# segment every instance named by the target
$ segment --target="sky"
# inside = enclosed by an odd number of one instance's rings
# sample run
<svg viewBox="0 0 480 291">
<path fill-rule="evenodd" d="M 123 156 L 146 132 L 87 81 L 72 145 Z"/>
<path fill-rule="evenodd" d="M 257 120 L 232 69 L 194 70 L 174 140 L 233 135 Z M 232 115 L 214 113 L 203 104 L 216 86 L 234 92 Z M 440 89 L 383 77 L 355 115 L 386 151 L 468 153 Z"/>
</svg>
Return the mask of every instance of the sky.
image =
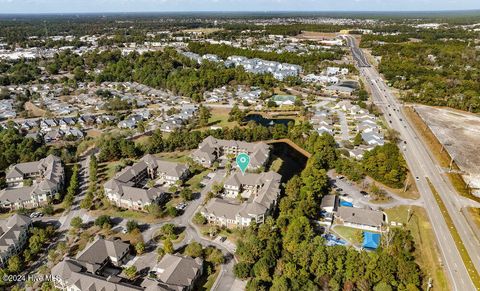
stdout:
<svg viewBox="0 0 480 291">
<path fill-rule="evenodd" d="M 13 13 L 85 13 L 108 12 L 155 12 L 220 11 L 326 11 L 416 11 L 463 10 L 480 9 L 480 0 L 0 0 L 0 14 Z"/>
</svg>

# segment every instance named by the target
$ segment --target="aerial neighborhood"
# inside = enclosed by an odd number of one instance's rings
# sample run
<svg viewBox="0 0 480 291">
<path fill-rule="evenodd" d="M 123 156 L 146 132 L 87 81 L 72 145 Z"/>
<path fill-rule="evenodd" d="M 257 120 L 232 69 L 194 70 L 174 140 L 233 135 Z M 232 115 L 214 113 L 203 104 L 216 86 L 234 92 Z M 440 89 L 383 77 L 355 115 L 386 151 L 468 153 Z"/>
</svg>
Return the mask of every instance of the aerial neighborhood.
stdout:
<svg viewBox="0 0 480 291">
<path fill-rule="evenodd" d="M 246 291 L 269 290 L 480 290 L 480 228 L 479 87 L 480 14 L 474 11 L 430 13 L 315 13 L 315 0 L 302 13 L 282 11 L 287 2 L 301 9 L 305 1 L 263 1 L 281 12 L 239 12 L 227 5 L 239 2 L 247 10 L 258 8 L 258 1 L 201 1 L 186 8 L 184 2 L 175 4 L 185 13 L 77 13 L 78 6 L 93 11 L 109 2 L 84 0 L 68 8 L 76 14 L 39 14 L 9 13 L 0 12 L 0 290 L 59 290 L 76 291 L 179 290 Z M 137 1 L 135 11 L 148 11 L 149 3 L 170 8 L 171 1 Z M 199 12 L 211 2 L 228 12 Z M 121 1 L 110 11 L 131 7 L 133 1 Z M 2 8 L 10 11 L 16 1 L 4 1 Z M 65 7 L 65 2 L 52 9 L 47 3 L 40 11 Z M 39 1 L 29 1 L 36 8 Z"/>
</svg>

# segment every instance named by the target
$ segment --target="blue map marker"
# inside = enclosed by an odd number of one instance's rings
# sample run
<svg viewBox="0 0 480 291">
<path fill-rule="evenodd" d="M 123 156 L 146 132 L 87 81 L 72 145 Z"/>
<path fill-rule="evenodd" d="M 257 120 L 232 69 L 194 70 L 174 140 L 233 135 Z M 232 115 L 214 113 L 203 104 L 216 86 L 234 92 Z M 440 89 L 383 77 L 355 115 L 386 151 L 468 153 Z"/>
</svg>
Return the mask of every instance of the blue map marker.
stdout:
<svg viewBox="0 0 480 291">
<path fill-rule="evenodd" d="M 244 174 L 250 162 L 250 156 L 244 153 L 241 153 L 237 155 L 236 159 L 236 163 L 242 172 L 242 174 Z"/>
</svg>

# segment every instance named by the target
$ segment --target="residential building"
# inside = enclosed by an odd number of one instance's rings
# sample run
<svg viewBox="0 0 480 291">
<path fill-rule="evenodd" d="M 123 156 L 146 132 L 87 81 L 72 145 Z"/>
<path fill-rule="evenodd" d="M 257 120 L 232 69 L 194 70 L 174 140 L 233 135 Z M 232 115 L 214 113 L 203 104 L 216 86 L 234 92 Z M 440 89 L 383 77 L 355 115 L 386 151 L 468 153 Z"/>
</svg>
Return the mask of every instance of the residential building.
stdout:
<svg viewBox="0 0 480 291">
<path fill-rule="evenodd" d="M 263 223 L 267 215 L 271 213 L 276 206 L 280 195 L 280 187 L 281 175 L 274 172 L 261 173 L 259 174 L 247 173 L 244 175 L 239 172 L 236 172 L 228 178 L 224 184 L 224 198 L 215 198 L 210 200 L 201 210 L 202 215 L 211 223 L 229 227 L 243 227 L 247 226 L 251 223 Z"/>
<path fill-rule="evenodd" d="M 178 254 L 165 254 L 162 258 L 152 270 L 156 273 L 158 282 L 149 286 L 144 290 L 159 290 L 158 287 L 162 287 L 168 290 L 182 290 L 180 291 L 194 290 L 194 285 L 197 279 L 202 275 L 203 263 L 202 259 L 189 257 Z"/>
<path fill-rule="evenodd" d="M 50 155 L 45 158 L 34 162 L 21 163 L 13 165 L 7 170 L 6 179 L 8 187 L 0 191 L 0 203 L 1 207 L 13 209 L 24 208 L 33 208 L 45 204 L 57 193 L 63 188 L 64 182 L 64 168 L 60 158 L 56 156 Z"/>
<path fill-rule="evenodd" d="M 157 184 L 168 186 L 176 183 L 180 180 L 184 180 L 189 174 L 187 165 L 167 161 L 163 161 L 152 155 L 146 155 L 138 162 L 131 166 L 127 167 L 118 173 L 113 178 L 106 182 L 104 186 L 106 197 L 115 205 L 119 207 L 137 210 L 145 210 L 145 207 L 153 203 L 162 203 L 166 200 L 167 196 L 166 192 L 163 187 L 154 187 L 147 189 L 145 188 L 147 180 L 157 180 Z"/>
<path fill-rule="evenodd" d="M 94 241 L 86 246 L 84 250 L 80 251 L 75 258 L 66 258 L 51 269 L 54 281 L 54 286 L 62 290 L 122 290 L 142 290 L 142 288 L 128 284 L 116 275 L 121 272 L 120 267 L 127 261 L 130 250 L 130 244 L 117 240 L 109 240 L 97 236 Z"/>
<path fill-rule="evenodd" d="M 32 223 L 31 219 L 24 215 L 18 214 L 14 214 L 8 218 L 0 220 L 0 267 L 4 267 L 7 263 L 10 257 L 19 253 L 22 251 L 27 241 L 28 231 Z"/>
<path fill-rule="evenodd" d="M 267 163 L 270 153 L 270 148 L 265 142 L 251 143 L 241 141 L 216 139 L 210 135 L 201 142 L 197 150 L 192 153 L 192 158 L 197 162 L 206 167 L 211 167 L 217 160 L 227 160 L 229 155 L 233 155 L 234 156 L 240 153 L 245 153 L 249 155 L 250 161 L 248 169 L 253 170 L 263 167 Z"/>
<path fill-rule="evenodd" d="M 365 230 L 380 231 L 384 222 L 384 216 L 383 212 L 359 208 L 339 206 L 336 214 L 336 218 L 346 226 Z"/>
<path fill-rule="evenodd" d="M 337 210 L 338 202 L 338 196 L 334 195 L 326 195 L 322 197 L 322 200 L 320 206 L 322 211 L 324 211 L 328 213 L 332 213 L 336 211 Z"/>
</svg>

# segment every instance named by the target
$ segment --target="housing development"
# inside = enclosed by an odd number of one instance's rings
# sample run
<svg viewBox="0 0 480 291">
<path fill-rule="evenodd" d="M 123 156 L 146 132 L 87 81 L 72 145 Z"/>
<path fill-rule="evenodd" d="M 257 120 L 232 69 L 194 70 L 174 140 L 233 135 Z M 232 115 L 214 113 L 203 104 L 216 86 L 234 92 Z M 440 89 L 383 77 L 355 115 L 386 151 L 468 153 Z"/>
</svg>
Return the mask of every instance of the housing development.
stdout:
<svg viewBox="0 0 480 291">
<path fill-rule="evenodd" d="M 0 290 L 124 290 L 248 290 L 480 290 L 480 157 L 478 149 L 480 126 L 480 14 L 478 10 L 446 11 L 437 2 L 428 8 L 437 12 L 361 12 L 311 12 L 321 5 L 310 1 L 307 13 L 304 1 L 263 1 L 274 8 L 269 12 L 237 12 L 236 4 L 263 11 L 257 1 L 206 1 L 181 8 L 182 13 L 102 13 L 106 2 L 83 1 L 38 8 L 53 13 L 39 14 L 26 7 L 17 15 L 14 0 L 2 3 L 7 12 L 0 12 Z M 169 9 L 171 1 L 138 1 L 138 9 L 157 11 L 153 4 Z M 197 12 L 211 2 L 228 12 Z M 118 1 L 112 11 L 132 6 L 131 1 Z M 342 10 L 360 5 L 348 0 Z M 61 12 L 84 7 L 70 15 Z M 187 5 L 180 0 L 175 7 Z"/>
</svg>

